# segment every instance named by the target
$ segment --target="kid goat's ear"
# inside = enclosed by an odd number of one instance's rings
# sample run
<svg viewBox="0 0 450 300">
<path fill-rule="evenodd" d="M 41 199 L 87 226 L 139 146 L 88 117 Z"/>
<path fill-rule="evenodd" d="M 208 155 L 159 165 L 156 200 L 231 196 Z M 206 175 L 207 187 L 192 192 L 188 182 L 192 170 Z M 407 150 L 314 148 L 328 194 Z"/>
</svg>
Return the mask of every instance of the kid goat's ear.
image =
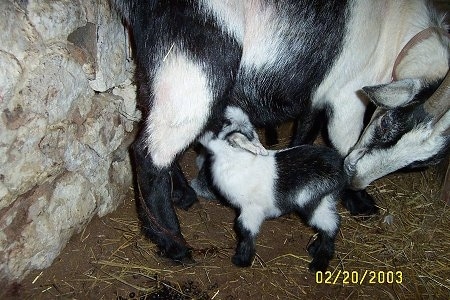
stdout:
<svg viewBox="0 0 450 300">
<path fill-rule="evenodd" d="M 268 152 L 260 142 L 257 138 L 252 141 L 250 141 L 246 136 L 241 133 L 237 132 L 234 133 L 230 134 L 227 138 L 228 142 L 234 147 L 238 147 L 256 155 L 264 155 L 264 156 L 268 155 Z"/>
</svg>

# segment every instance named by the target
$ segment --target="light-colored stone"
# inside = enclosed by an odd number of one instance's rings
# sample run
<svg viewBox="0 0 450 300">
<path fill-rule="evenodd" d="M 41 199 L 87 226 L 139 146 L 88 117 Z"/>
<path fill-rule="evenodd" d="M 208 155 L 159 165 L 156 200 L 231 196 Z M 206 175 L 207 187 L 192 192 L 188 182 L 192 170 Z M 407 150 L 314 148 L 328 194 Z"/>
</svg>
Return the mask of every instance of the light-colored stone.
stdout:
<svg viewBox="0 0 450 300">
<path fill-rule="evenodd" d="M 27 55 L 37 52 L 43 45 L 41 38 L 29 20 L 24 9 L 14 2 L 2 0 L 4 1 L 0 1 L 0 22 L 2 30 L 0 30 L 0 50 L 15 56 L 19 62 L 23 63 Z"/>
<path fill-rule="evenodd" d="M 110 6 L 106 0 L 99 2 L 97 22 L 98 26 L 97 55 L 97 60 L 96 79 L 89 82 L 91 86 L 95 91 L 103 92 L 118 85 L 131 78 L 132 66 L 129 62 L 129 49 L 128 45 L 127 32 L 117 18 L 117 14 L 111 10 Z"/>
<path fill-rule="evenodd" d="M 130 80 L 127 80 L 121 85 L 114 88 L 112 92 L 113 94 L 118 96 L 123 99 L 123 103 L 120 107 L 120 113 L 123 118 L 123 122 L 125 125 L 125 130 L 130 133 L 133 129 L 133 123 L 129 121 L 139 122 L 141 118 L 141 113 L 136 107 L 136 85 L 132 84 Z"/>
<path fill-rule="evenodd" d="M 42 38 L 46 42 L 54 40 L 66 40 L 68 35 L 77 28 L 86 25 L 87 20 L 85 11 L 81 5 L 80 0 L 29 0 L 27 7 L 27 15 L 31 23 Z"/>
<path fill-rule="evenodd" d="M 0 111 L 3 111 L 7 102 L 9 102 L 14 93 L 14 89 L 18 82 L 22 74 L 22 68 L 19 62 L 16 57 L 11 54 L 6 52 L 0 51 L 0 70 L 4 71 L 5 76 L 0 77 Z"/>
<path fill-rule="evenodd" d="M 51 145 L 55 149 L 46 155 L 39 149 L 45 145 L 40 143 L 45 137 L 56 128 L 63 128 L 68 126 L 70 112 L 77 106 L 78 109 L 88 106 L 81 111 L 89 111 L 94 93 L 89 87 L 88 82 L 80 66 L 69 55 L 63 43 L 49 45 L 29 66 L 21 82 L 16 84 L 15 89 L 16 93 L 6 105 L 2 113 L 5 129 L 0 132 L 0 141 L 10 141 L 10 148 L 7 152 L 3 143 L 0 151 L 5 151 L 6 160 L 0 167 L 0 174 L 4 176 L 3 185 L 11 192 L 0 204 L 0 208 L 6 206 L 17 196 L 24 193 L 50 173 L 60 173 L 62 165 L 57 163 L 60 152 L 56 144 Z"/>
<path fill-rule="evenodd" d="M 21 280 L 30 270 L 49 266 L 64 246 L 72 234 L 85 226 L 95 214 L 102 216 L 115 209 L 128 193 L 131 182 L 131 169 L 127 148 L 132 139 L 133 128 L 140 115 L 135 106 L 135 86 L 131 85 L 132 64 L 129 60 L 126 33 L 116 15 L 110 11 L 107 1 L 81 0 L 33 0 L 16 2 L 9 0 L 0 2 L 0 25 L 3 29 L 0 33 L 0 77 L 0 283 Z M 116 87 L 116 95 L 109 93 L 99 93 Z"/>
</svg>

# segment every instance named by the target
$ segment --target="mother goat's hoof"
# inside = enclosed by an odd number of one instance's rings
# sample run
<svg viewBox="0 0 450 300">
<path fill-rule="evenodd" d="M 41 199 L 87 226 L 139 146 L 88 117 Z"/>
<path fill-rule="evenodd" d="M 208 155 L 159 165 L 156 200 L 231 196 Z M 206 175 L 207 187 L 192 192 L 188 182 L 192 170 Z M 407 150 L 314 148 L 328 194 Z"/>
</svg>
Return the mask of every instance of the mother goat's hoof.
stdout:
<svg viewBox="0 0 450 300">
<path fill-rule="evenodd" d="M 379 209 L 376 205 L 374 198 L 364 190 L 355 191 L 351 190 L 345 190 L 342 197 L 342 201 L 345 208 L 349 211 L 351 215 L 358 216 L 369 216 L 374 215 L 379 213 Z"/>
</svg>

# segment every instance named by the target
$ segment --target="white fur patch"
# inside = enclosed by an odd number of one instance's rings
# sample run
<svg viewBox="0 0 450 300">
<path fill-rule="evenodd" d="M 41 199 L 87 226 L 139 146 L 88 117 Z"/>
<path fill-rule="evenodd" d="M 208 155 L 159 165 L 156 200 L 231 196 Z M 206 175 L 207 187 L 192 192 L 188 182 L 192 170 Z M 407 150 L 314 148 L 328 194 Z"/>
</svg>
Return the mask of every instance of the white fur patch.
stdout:
<svg viewBox="0 0 450 300">
<path fill-rule="evenodd" d="M 337 100 L 329 105 L 332 107 L 332 116 L 329 121 L 328 126 L 328 133 L 333 145 L 339 153 L 343 156 L 347 155 L 350 150 L 355 144 L 357 142 L 363 127 L 363 120 L 366 104 L 359 99 L 352 99 L 357 96 L 353 96 L 345 101 L 339 102 Z"/>
<path fill-rule="evenodd" d="M 363 86 L 372 85 L 376 83 L 387 82 L 390 78 L 390 67 L 395 59 L 395 54 L 389 54 L 395 51 L 390 40 L 388 44 L 384 44 L 388 39 L 383 32 L 383 20 L 386 14 L 386 8 L 381 1 L 354 1 L 350 13 L 351 17 L 346 32 L 342 53 L 331 70 L 315 92 L 312 99 L 314 107 L 323 108 L 328 104 L 332 109 L 332 114 L 328 126 L 329 136 L 332 143 L 341 155 L 346 155 L 351 147 L 357 142 L 363 126 L 363 118 L 367 103 L 365 99 L 361 99 L 357 93 Z M 365 26 L 369 19 L 375 26 Z M 382 57 L 374 56 L 374 53 L 382 54 Z"/>
<path fill-rule="evenodd" d="M 245 67 L 250 69 L 254 67 L 257 68 L 266 68 L 272 65 L 281 63 L 280 57 L 281 53 L 289 53 L 289 49 L 282 49 L 283 43 L 283 35 L 287 31 L 283 31 L 283 26 L 289 26 L 289 24 L 284 24 L 277 16 L 275 9 L 270 5 L 261 0 L 245 1 L 245 21 L 244 25 L 245 29 L 243 39 L 243 50 L 241 64 Z"/>
<path fill-rule="evenodd" d="M 222 30 L 235 38 L 242 43 L 243 38 L 244 34 L 244 5 L 243 1 L 239 0 L 201 0 L 200 4 L 202 8 L 205 12 L 214 16 Z"/>
<path fill-rule="evenodd" d="M 290 45 L 284 42 L 286 33 L 293 26 L 278 15 L 273 3 L 262 0 L 200 0 L 201 8 L 207 13 L 215 16 L 219 26 L 226 32 L 233 36 L 242 46 L 242 53 L 241 64 L 244 69 L 263 68 L 268 68 L 273 65 L 280 65 L 284 60 L 280 59 L 281 55 L 289 55 L 290 51 Z"/>
<path fill-rule="evenodd" d="M 275 206 L 274 191 L 274 185 L 276 178 L 276 170 L 274 154 L 273 152 L 266 156 L 255 155 L 241 149 L 232 147 L 225 141 L 217 139 L 209 142 L 207 148 L 214 153 L 214 158 L 211 170 L 215 184 L 232 205 L 242 208 L 245 207 L 260 207 L 266 217 L 275 217 L 281 213 Z"/>
<path fill-rule="evenodd" d="M 246 206 L 242 209 L 240 214 L 239 216 L 239 220 L 244 228 L 250 231 L 253 236 L 256 236 L 259 232 L 261 226 L 267 215 L 264 208 L 259 205 L 254 205 L 252 206 Z"/>
<path fill-rule="evenodd" d="M 305 205 L 309 202 L 310 202 L 313 197 L 314 193 L 314 189 L 310 189 L 307 185 L 306 187 L 302 189 L 297 193 L 296 198 L 296 203 L 299 207 L 303 207 Z M 311 184 L 310 184 L 311 186 L 313 185 Z"/>
<path fill-rule="evenodd" d="M 336 211 L 336 201 L 332 195 L 328 195 L 323 197 L 320 203 L 314 212 L 313 215 L 309 221 L 309 224 L 327 232 L 331 237 L 335 234 L 338 229 L 339 218 Z"/>
<path fill-rule="evenodd" d="M 175 156 L 187 147 L 197 136 L 205 124 L 209 116 L 211 104 L 213 100 L 212 92 L 208 89 L 208 78 L 201 66 L 195 63 L 174 47 L 168 55 L 157 71 L 155 78 L 153 89 L 154 93 L 154 101 L 152 109 L 146 122 L 146 131 L 148 135 L 148 144 L 149 152 L 152 157 L 154 164 L 159 167 L 163 167 L 167 166 L 174 160 Z"/>
<path fill-rule="evenodd" d="M 419 43 L 408 51 L 406 56 L 401 61 L 397 67 L 396 70 L 397 79 L 410 78 L 422 78 L 428 81 L 432 81 L 444 77 L 449 68 L 448 62 L 449 58 L 449 44 L 448 37 L 439 37 L 437 33 L 434 33 L 431 37 Z"/>
</svg>

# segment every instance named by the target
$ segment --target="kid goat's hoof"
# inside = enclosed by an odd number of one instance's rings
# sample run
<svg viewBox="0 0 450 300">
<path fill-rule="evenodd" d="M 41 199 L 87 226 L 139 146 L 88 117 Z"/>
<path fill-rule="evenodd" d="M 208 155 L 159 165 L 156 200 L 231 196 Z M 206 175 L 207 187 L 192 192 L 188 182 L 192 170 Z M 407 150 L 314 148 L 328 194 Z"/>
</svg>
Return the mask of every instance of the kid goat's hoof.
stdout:
<svg viewBox="0 0 450 300">
<path fill-rule="evenodd" d="M 239 267 L 247 267 L 251 266 L 252 262 L 252 259 L 249 259 L 244 257 L 240 255 L 235 254 L 232 258 L 232 263 L 235 265 Z"/>
<path fill-rule="evenodd" d="M 329 265 L 329 260 L 322 258 L 314 258 L 310 264 L 309 265 L 309 270 L 314 273 L 318 271 L 320 271 L 325 272 L 327 269 Z"/>
</svg>

